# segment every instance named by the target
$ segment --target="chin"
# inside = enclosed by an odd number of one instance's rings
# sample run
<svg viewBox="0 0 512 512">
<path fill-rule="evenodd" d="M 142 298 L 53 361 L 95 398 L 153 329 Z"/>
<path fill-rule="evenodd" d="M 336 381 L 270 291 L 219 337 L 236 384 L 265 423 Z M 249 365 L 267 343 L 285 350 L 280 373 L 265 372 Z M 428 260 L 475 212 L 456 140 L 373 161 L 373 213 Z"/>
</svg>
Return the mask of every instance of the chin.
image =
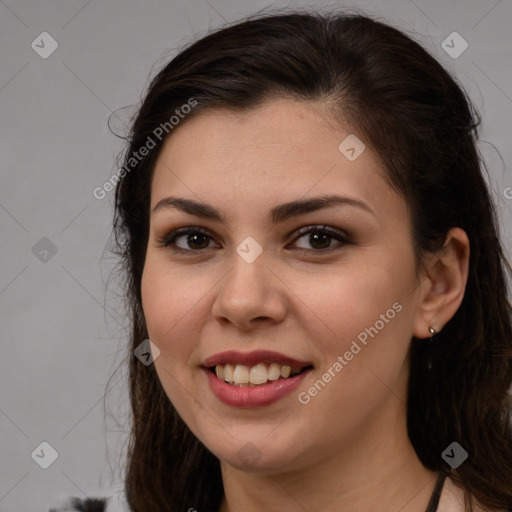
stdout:
<svg viewBox="0 0 512 512">
<path fill-rule="evenodd" d="M 275 472 L 287 471 L 297 467 L 297 459 L 300 455 L 291 451 L 293 447 L 286 443 L 286 446 L 278 447 L 276 443 L 267 438 L 260 441 L 254 440 L 262 437 L 253 437 L 248 435 L 246 439 L 239 438 L 235 441 L 228 441 L 228 444 L 221 446 L 213 444 L 207 445 L 208 449 L 222 462 L 239 470 L 252 473 L 262 473 L 269 474 Z"/>
</svg>

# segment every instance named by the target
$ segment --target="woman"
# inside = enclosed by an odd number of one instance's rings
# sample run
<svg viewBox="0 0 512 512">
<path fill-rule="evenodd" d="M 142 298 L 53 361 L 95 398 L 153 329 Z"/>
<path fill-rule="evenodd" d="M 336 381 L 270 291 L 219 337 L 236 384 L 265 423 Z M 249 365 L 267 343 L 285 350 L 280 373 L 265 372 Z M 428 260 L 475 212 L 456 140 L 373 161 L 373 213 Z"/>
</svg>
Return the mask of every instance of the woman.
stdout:
<svg viewBox="0 0 512 512">
<path fill-rule="evenodd" d="M 509 391 L 512 381 L 512 332 L 505 271 L 509 268 L 499 241 L 493 204 L 484 179 L 476 146 L 478 117 L 461 87 L 420 45 L 390 26 L 361 15 L 296 13 L 255 17 L 210 34 L 183 50 L 154 79 L 135 119 L 116 190 L 115 236 L 127 278 L 126 292 L 132 315 L 130 390 L 133 419 L 126 480 L 126 499 L 132 511 L 365 511 L 440 512 L 472 510 L 512 510 L 512 441 Z"/>
</svg>

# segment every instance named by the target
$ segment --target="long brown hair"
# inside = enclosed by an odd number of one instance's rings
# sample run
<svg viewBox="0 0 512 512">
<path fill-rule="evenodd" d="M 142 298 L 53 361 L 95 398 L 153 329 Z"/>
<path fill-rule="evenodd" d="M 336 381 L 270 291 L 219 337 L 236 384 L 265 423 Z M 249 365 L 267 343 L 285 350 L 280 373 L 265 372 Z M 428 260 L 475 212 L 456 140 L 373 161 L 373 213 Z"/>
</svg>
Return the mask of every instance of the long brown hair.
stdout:
<svg viewBox="0 0 512 512">
<path fill-rule="evenodd" d="M 153 78 L 132 125 L 124 157 L 124 169 L 115 192 L 114 250 L 120 257 L 131 324 L 129 380 L 132 420 L 125 487 L 127 500 L 133 512 L 176 511 L 217 511 L 224 493 L 219 461 L 191 432 L 178 415 L 162 388 L 153 364 L 146 366 L 131 354 L 148 335 L 141 304 L 141 281 L 149 229 L 150 188 L 152 173 L 165 137 L 155 137 L 155 129 L 167 125 L 166 136 L 172 136 L 171 116 L 193 99 L 195 106 L 179 119 L 181 124 L 206 109 L 224 107 L 238 111 L 251 110 L 273 96 L 324 102 L 336 119 L 347 121 L 352 130 L 373 148 L 385 164 L 390 184 L 407 200 L 412 216 L 414 250 L 420 267 L 425 254 L 439 250 L 450 227 L 461 227 L 468 235 L 471 251 L 468 279 L 463 303 L 426 352 L 424 340 L 412 339 L 408 411 L 408 434 L 422 464 L 433 471 L 448 471 L 454 482 L 465 490 L 468 511 L 473 497 L 490 509 L 512 508 L 512 443 L 510 387 L 512 382 L 512 309 L 507 299 L 506 270 L 510 271 L 499 240 L 495 208 L 483 175 L 484 165 L 476 146 L 480 120 L 463 88 L 422 46 L 394 27 L 358 12 L 320 14 L 311 10 L 260 14 L 213 32 L 186 47 Z M 440 455 L 455 440 L 470 454 L 458 469 L 452 471 Z M 149 136 L 155 144 L 145 157 L 135 162 L 132 155 L 148 143 Z M 426 360 L 433 362 L 429 371 Z"/>
</svg>

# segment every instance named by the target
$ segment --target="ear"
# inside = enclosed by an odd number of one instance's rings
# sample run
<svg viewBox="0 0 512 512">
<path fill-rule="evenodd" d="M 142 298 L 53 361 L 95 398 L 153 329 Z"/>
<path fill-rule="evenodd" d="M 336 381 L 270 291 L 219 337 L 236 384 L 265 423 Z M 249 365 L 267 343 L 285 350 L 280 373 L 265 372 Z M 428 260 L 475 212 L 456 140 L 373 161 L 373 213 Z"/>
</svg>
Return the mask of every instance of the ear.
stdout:
<svg viewBox="0 0 512 512">
<path fill-rule="evenodd" d="M 418 338 L 430 338 L 429 326 L 433 328 L 437 334 L 454 315 L 458 309 L 464 297 L 468 274 L 470 249 L 469 240 L 465 231 L 459 228 L 452 228 L 447 234 L 443 248 L 429 258 L 428 269 L 422 276 L 420 299 L 417 315 L 415 319 L 413 335 Z"/>
</svg>

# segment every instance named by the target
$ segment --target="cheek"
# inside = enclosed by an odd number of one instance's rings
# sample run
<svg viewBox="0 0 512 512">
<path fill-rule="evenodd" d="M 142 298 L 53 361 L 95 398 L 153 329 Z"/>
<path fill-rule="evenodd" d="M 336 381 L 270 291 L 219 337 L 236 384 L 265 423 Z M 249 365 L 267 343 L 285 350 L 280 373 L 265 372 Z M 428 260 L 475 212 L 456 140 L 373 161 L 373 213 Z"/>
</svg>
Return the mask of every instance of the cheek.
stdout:
<svg viewBox="0 0 512 512">
<path fill-rule="evenodd" d="M 407 355 L 412 329 L 411 301 L 415 298 L 411 290 L 415 268 L 404 260 L 400 265 L 380 261 L 380 265 L 372 265 L 359 272 L 344 272 L 342 268 L 324 281 L 309 281 L 309 287 L 304 283 L 301 293 L 307 294 L 304 301 L 316 314 L 316 323 L 302 326 L 309 331 L 309 337 L 313 340 L 323 359 L 324 370 L 344 377 L 334 379 L 343 391 L 338 397 L 349 399 L 350 394 L 370 393 L 379 379 L 387 383 L 395 382 L 402 372 Z M 346 389 L 346 382 L 350 382 L 351 391 Z"/>
<path fill-rule="evenodd" d="M 350 419 L 345 417 L 340 421 L 349 431 L 386 401 L 391 389 L 395 395 L 402 395 L 407 369 L 407 358 L 411 325 L 408 305 L 406 301 L 405 283 L 396 281 L 389 273 L 375 274 L 341 278 L 327 286 L 314 307 L 316 311 L 322 312 L 321 319 L 333 331 L 320 337 L 311 331 L 310 335 L 321 354 L 323 361 L 317 380 L 304 389 L 303 401 L 310 399 L 312 407 L 320 413 L 325 410 L 351 411 Z"/>
<path fill-rule="evenodd" d="M 322 338 L 340 339 L 351 338 L 380 319 L 380 315 L 391 309 L 388 316 L 395 317 L 392 307 L 395 302 L 401 302 L 405 295 L 403 291 L 406 287 L 404 275 L 394 275 L 392 269 L 375 268 L 371 271 L 365 272 L 344 272 L 342 268 L 338 273 L 331 274 L 322 280 L 314 279 L 308 280 L 302 279 L 300 287 L 295 288 L 296 293 L 311 310 L 316 313 L 317 323 L 321 320 L 324 326 L 323 332 L 330 335 Z"/>
<path fill-rule="evenodd" d="M 147 327 L 149 339 L 159 347 L 160 355 L 154 360 L 155 369 L 166 395 L 188 424 L 194 424 L 194 419 L 201 411 L 194 411 L 195 402 L 190 400 L 189 392 L 193 393 L 194 385 L 187 366 L 194 347 L 187 332 L 187 326 L 197 325 L 194 316 L 194 307 L 198 307 L 198 303 L 205 293 L 200 287 L 191 285 L 175 268 L 171 272 L 168 266 L 158 258 L 148 254 L 141 282 L 141 291 L 143 311 Z"/>
<path fill-rule="evenodd" d="M 141 282 L 141 290 L 143 311 L 148 331 L 149 338 L 158 345 L 164 356 L 170 353 L 174 354 L 182 352 L 191 345 L 184 343 L 180 344 L 178 340 L 183 339 L 183 327 L 187 322 L 187 318 L 194 314 L 194 310 L 206 292 L 194 282 L 189 282 L 175 269 L 171 270 L 156 258 L 148 254 Z"/>
</svg>

